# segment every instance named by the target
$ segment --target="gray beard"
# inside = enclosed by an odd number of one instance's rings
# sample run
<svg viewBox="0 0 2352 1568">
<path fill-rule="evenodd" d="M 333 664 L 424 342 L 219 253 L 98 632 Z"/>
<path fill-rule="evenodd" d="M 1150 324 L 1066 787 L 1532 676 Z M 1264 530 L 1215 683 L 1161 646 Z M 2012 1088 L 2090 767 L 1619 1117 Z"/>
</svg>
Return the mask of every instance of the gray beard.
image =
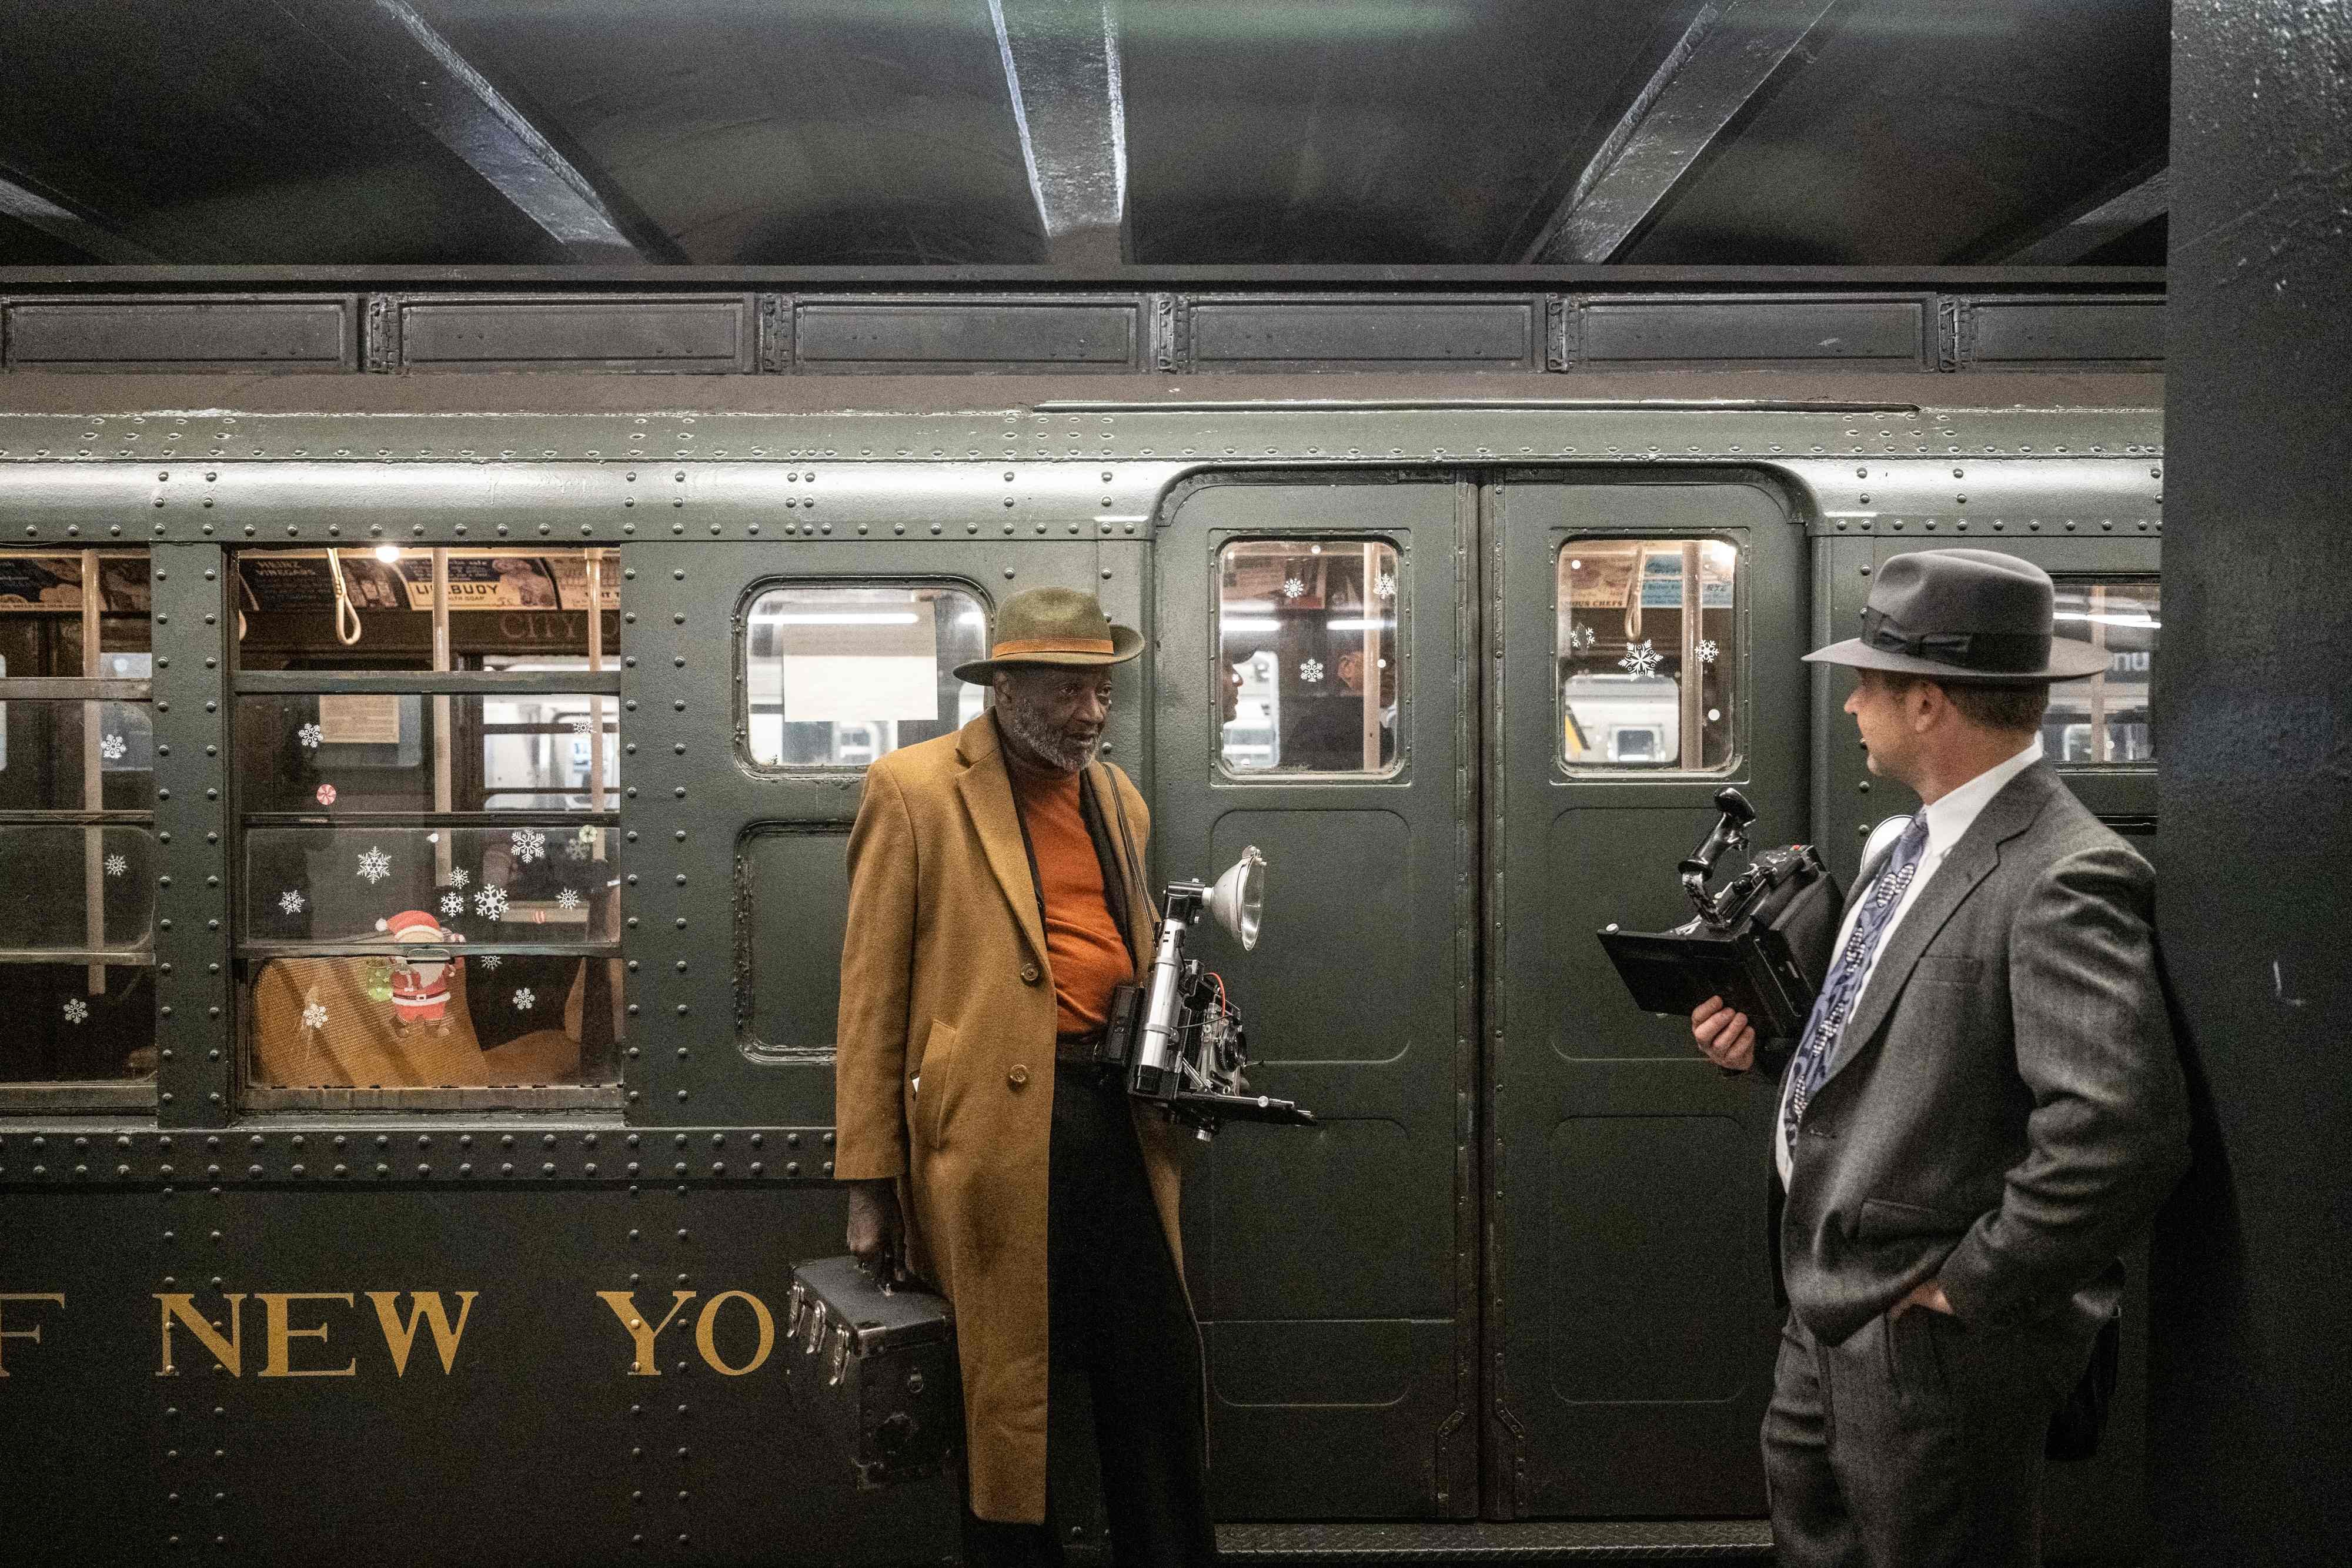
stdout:
<svg viewBox="0 0 2352 1568">
<path fill-rule="evenodd" d="M 1036 758 L 1061 773 L 1077 774 L 1095 762 L 1099 747 L 1099 737 L 1093 744 L 1074 744 L 1063 733 L 1050 726 L 1036 710 L 1015 696 L 1010 695 L 997 706 L 997 714 L 1008 731 Z"/>
</svg>

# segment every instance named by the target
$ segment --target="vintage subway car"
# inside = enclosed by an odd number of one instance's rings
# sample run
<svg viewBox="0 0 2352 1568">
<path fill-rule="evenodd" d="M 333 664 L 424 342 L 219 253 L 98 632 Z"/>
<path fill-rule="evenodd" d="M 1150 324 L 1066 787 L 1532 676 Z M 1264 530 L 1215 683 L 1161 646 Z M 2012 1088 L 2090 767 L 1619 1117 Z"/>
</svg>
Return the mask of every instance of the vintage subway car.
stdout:
<svg viewBox="0 0 2352 1568">
<path fill-rule="evenodd" d="M 841 1249 L 828 1134 L 845 841 L 866 764 L 980 711 L 950 668 L 984 649 L 992 606 L 1031 585 L 1087 587 L 1151 646 L 1120 678 L 1108 748 L 1153 804 L 1152 874 L 1200 875 L 1256 843 L 1271 862 L 1264 937 L 1251 956 L 1207 943 L 1250 1024 L 1257 1085 L 1315 1109 L 1314 1129 L 1231 1127 L 1201 1155 L 1186 1199 L 1188 1266 L 1209 1356 L 1216 1498 L 1237 1555 L 1341 1552 L 1478 1520 L 1499 1544 L 1753 1552 L 1764 1502 L 1756 1441 L 1780 1315 L 1768 1240 L 1769 1082 L 1717 1074 L 1675 1022 L 1631 1008 L 1592 933 L 1679 919 L 1673 875 L 1727 782 L 1757 802 L 1766 839 L 1817 841 L 1848 878 L 1865 829 L 1911 802 L 1865 773 L 1836 674 L 1797 661 L 1853 622 L 1876 566 L 1898 551 L 1967 542 L 2026 555 L 2060 580 L 2061 631 L 2109 650 L 2106 675 L 2057 691 L 2044 740 L 2084 799 L 2156 852 L 2149 690 L 2160 633 L 2161 382 L 2121 352 L 2064 372 L 1761 367 L 1510 380 L 1432 373 L 1234 378 L 45 375 L 0 380 L 0 842 L 9 1026 L 0 1036 L 0 1557 L 315 1562 L 396 1541 L 405 1560 L 941 1561 L 955 1552 L 944 1483 L 864 1492 L 797 1421 L 781 1375 L 788 1262 Z M 2056 1473 L 2055 1542 L 2126 1545 L 2140 1526 L 2137 1375 L 2101 1458 Z"/>
</svg>

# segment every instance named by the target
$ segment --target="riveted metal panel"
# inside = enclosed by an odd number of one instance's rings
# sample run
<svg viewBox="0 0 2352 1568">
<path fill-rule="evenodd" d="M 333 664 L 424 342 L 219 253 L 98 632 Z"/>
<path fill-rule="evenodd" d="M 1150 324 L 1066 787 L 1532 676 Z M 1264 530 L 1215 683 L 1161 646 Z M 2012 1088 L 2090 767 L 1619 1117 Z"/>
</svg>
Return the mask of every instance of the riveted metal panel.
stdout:
<svg viewBox="0 0 2352 1568">
<path fill-rule="evenodd" d="M 743 998 L 761 962 L 751 936 L 838 952 L 842 911 L 816 905 L 808 888 L 757 883 L 747 833 L 807 833 L 845 846 L 862 793 L 862 772 L 753 768 L 748 758 L 748 717 L 740 688 L 744 617 L 758 589 L 774 583 L 924 581 L 961 585 L 989 605 L 1034 585 L 1091 589 L 1098 580 L 1096 538 L 934 538 L 921 496 L 902 499 L 888 539 L 659 540 L 625 548 L 623 597 L 629 623 L 621 691 L 632 752 L 622 806 L 623 834 L 635 882 L 624 891 L 632 993 L 626 1115 L 633 1124 L 720 1123 L 821 1124 L 832 1120 L 832 1040 L 793 1041 L 790 1052 L 757 1051 Z M 824 988 L 838 980 L 821 962 L 796 967 L 802 986 Z M 804 998 L 795 1011 L 821 1021 L 821 1008 Z M 772 921 L 759 905 L 782 899 L 782 916 Z M 829 1147 L 818 1159 L 829 1175 Z"/>
<path fill-rule="evenodd" d="M 233 810 L 226 674 L 235 614 L 223 549 L 215 543 L 159 544 L 152 551 L 152 638 L 154 663 L 152 716 L 157 767 L 154 815 L 160 885 L 154 911 L 158 1016 L 158 1113 L 164 1127 L 219 1125 L 228 1119 L 233 1060 L 231 950 L 232 865 L 229 826 Z"/>
<path fill-rule="evenodd" d="M 1833 362 L 1893 370 L 1937 368 L 1935 300 L 1928 295 L 1832 299 L 1743 296 L 1653 298 L 1578 297 L 1567 331 L 1566 360 L 1578 369 L 1664 367 L 1781 367 Z"/>
<path fill-rule="evenodd" d="M 1965 369 L 2016 369 L 2158 368 L 2164 363 L 2166 346 L 2164 301 L 2128 297 L 1963 298 L 1958 303 L 1958 363 Z"/>
<path fill-rule="evenodd" d="M 1539 297 L 1517 296 L 1381 298 L 1378 297 L 1198 296 L 1187 300 L 1180 340 L 1182 368 L 1201 371 L 1423 369 L 1533 371 L 1541 368 Z"/>
<path fill-rule="evenodd" d="M 383 302 L 375 329 L 389 340 L 372 346 L 372 368 L 439 371 L 541 370 L 690 372 L 750 372 L 759 366 L 760 338 L 753 295 L 632 295 L 394 297 Z"/>
<path fill-rule="evenodd" d="M 1142 300 L 1139 297 L 1046 298 L 841 298 L 801 300 L 793 316 L 793 368 L 804 372 L 857 373 L 902 371 L 1126 371 L 1143 368 L 1147 334 Z"/>
<path fill-rule="evenodd" d="M 359 310 L 356 296 L 190 297 L 69 296 L 11 299 L 0 305 L 0 340 L 6 369 L 32 371 L 347 371 L 358 369 Z"/>
</svg>

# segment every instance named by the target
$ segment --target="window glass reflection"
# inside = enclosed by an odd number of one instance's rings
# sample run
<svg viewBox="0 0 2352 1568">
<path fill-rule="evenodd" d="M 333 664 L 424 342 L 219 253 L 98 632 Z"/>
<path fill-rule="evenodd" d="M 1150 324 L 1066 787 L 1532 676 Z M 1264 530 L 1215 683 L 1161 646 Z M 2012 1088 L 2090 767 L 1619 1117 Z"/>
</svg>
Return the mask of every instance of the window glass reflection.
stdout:
<svg viewBox="0 0 2352 1568">
<path fill-rule="evenodd" d="M 2053 762 L 2083 766 L 2153 765 L 2156 758 L 2150 698 L 2161 620 L 2159 588 L 2154 581 L 2092 581 L 2076 579 L 2056 583 L 2055 630 L 2058 636 L 2088 643 L 2108 653 L 2107 670 L 2086 680 L 2053 684 L 2042 730 L 2045 754 Z"/>
<path fill-rule="evenodd" d="M 889 751 L 952 732 L 981 714 L 986 688 L 954 678 L 956 665 L 987 656 L 989 632 L 986 612 L 974 593 L 960 588 L 791 584 L 764 591 L 750 606 L 744 625 L 749 757 L 754 764 L 780 768 L 861 769 Z"/>
<path fill-rule="evenodd" d="M 1219 758 L 1224 770 L 1236 774 L 1290 772 L 1379 774 L 1394 770 L 1399 754 L 1399 693 L 1402 688 L 1398 623 L 1400 599 L 1397 551 L 1384 540 L 1286 538 L 1234 542 L 1220 551 L 1218 618 Z"/>
<path fill-rule="evenodd" d="M 1558 659 L 1562 760 L 1578 768 L 1715 771 L 1736 758 L 1734 705 L 1738 690 L 1737 548 L 1714 539 L 1631 539 L 1590 538 L 1568 541 L 1558 558 Z"/>
</svg>

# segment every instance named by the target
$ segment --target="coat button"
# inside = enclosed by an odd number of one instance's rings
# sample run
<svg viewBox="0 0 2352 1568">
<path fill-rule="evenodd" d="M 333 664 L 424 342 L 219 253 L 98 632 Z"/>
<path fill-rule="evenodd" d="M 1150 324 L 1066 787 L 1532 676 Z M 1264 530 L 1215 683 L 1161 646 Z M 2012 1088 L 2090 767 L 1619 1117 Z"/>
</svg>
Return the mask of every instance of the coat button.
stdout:
<svg viewBox="0 0 2352 1568">
<path fill-rule="evenodd" d="M 1010 1089 L 1017 1091 L 1024 1087 L 1029 1078 L 1028 1071 L 1024 1065 L 1015 1064 L 1007 1071 L 1007 1082 Z"/>
<path fill-rule="evenodd" d="M 1042 972 L 1034 962 L 1024 963 L 1020 972 L 1020 977 L 1025 984 L 1034 985 L 1040 980 Z"/>
</svg>

